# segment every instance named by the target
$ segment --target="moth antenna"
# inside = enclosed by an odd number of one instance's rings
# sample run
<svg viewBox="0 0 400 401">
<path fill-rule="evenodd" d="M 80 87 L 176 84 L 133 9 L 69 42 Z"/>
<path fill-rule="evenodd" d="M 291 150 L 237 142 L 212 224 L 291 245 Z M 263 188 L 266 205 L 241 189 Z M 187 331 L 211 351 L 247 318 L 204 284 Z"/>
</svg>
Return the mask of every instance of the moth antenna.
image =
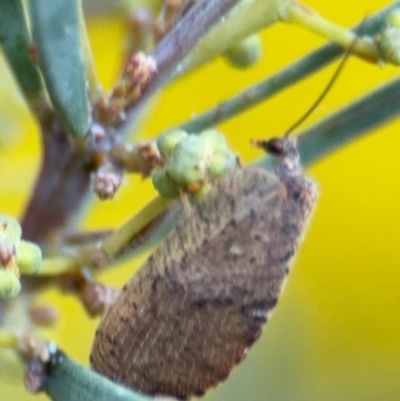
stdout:
<svg viewBox="0 0 400 401">
<path fill-rule="evenodd" d="M 312 105 L 299 120 L 292 125 L 283 135 L 282 137 L 275 137 L 268 140 L 252 140 L 252 144 L 263 149 L 266 152 L 275 156 L 282 158 L 286 157 L 288 155 L 288 151 L 285 139 L 289 138 L 290 134 L 307 119 L 320 104 L 329 92 L 335 82 L 352 52 L 360 35 L 356 35 L 350 45 L 347 49 L 344 56 L 339 64 L 339 65 L 323 91 Z M 360 25 L 360 29 L 361 29 L 365 21 L 365 18 Z"/>
<path fill-rule="evenodd" d="M 290 134 L 308 118 L 320 104 L 329 92 L 333 85 L 336 81 L 338 77 L 349 57 L 358 39 L 358 36 L 356 36 L 348 48 L 338 67 L 323 91 L 310 108 L 305 112 L 303 116 L 288 129 L 283 136 L 287 138 Z"/>
</svg>

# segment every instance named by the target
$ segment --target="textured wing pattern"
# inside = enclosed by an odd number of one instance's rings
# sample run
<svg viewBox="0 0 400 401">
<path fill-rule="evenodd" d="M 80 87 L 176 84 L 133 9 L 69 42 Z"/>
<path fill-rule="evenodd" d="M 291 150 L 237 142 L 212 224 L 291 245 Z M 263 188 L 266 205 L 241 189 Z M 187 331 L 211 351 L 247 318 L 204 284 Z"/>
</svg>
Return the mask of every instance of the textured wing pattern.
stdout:
<svg viewBox="0 0 400 401">
<path fill-rule="evenodd" d="M 183 399 L 202 394 L 228 376 L 230 372 L 245 356 L 249 348 L 259 336 L 272 310 L 276 304 L 289 269 L 289 262 L 294 253 L 315 199 L 315 189 L 312 183 L 300 176 L 283 183 L 275 175 L 259 170 L 247 168 L 239 170 L 219 183 L 189 214 L 164 241 L 124 289 L 116 302 L 104 317 L 96 334 L 91 356 L 91 364 L 95 370 L 122 384 L 150 394 L 172 396 Z"/>
</svg>

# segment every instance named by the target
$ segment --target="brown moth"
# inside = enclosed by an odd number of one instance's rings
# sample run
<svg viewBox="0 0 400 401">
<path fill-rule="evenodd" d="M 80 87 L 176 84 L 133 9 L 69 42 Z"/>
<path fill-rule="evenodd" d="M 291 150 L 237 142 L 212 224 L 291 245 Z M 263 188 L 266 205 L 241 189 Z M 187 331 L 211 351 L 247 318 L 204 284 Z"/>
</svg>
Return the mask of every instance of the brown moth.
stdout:
<svg viewBox="0 0 400 401">
<path fill-rule="evenodd" d="M 289 265 L 304 231 L 317 195 L 316 184 L 303 176 L 295 141 L 286 137 L 259 143 L 262 147 L 278 156 L 274 174 L 256 168 L 242 168 L 223 179 L 192 209 L 190 215 L 183 219 L 124 288 L 117 300 L 105 315 L 96 333 L 90 359 L 92 367 L 98 372 L 123 385 L 151 395 L 176 397 L 182 399 L 203 395 L 210 388 L 219 384 L 246 355 L 247 351 L 258 338 L 273 309 L 276 305 L 289 270 Z"/>
</svg>

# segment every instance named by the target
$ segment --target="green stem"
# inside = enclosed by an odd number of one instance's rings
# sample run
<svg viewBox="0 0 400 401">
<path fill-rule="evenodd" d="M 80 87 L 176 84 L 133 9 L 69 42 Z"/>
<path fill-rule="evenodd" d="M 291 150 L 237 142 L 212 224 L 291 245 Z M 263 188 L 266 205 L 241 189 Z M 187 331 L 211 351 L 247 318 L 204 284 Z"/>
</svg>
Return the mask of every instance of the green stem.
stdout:
<svg viewBox="0 0 400 401">
<path fill-rule="evenodd" d="M 121 227 L 104 240 L 101 247 L 106 256 L 110 259 L 119 253 L 129 242 L 129 241 L 145 227 L 165 209 L 174 199 L 166 199 L 161 197 L 157 197 L 151 201 L 148 205 Z"/>
<path fill-rule="evenodd" d="M 369 38 L 357 38 L 356 43 L 354 41 L 356 37 L 355 33 L 336 24 L 324 18 L 316 12 L 301 4 L 297 3 L 293 3 L 286 9 L 286 17 L 288 22 L 295 23 L 324 37 L 339 44 L 345 48 L 352 47 L 352 53 L 356 54 L 360 57 L 371 62 L 375 63 L 379 62 L 380 58 L 379 49 L 376 43 Z"/>
<path fill-rule="evenodd" d="M 234 97 L 199 115 L 194 119 L 183 123 L 176 127 L 170 128 L 164 132 L 178 129 L 182 129 L 192 133 L 200 132 L 205 129 L 214 126 L 234 117 L 256 105 L 266 100 L 279 92 L 320 69 L 336 59 L 344 50 L 336 44 L 329 44 L 316 50 L 280 71 L 243 91 Z M 387 15 L 400 6 L 400 2 L 395 2 L 362 23 L 363 32 L 371 34 L 378 31 L 387 17 Z"/>
<path fill-rule="evenodd" d="M 76 255 L 64 255 L 53 257 L 43 258 L 40 268 L 36 275 L 45 276 L 51 276 L 56 277 L 65 274 L 70 273 L 83 268 L 83 261 L 78 254 Z"/>
<path fill-rule="evenodd" d="M 154 199 L 139 212 L 121 227 L 111 234 L 98 244 L 93 244 L 75 248 L 75 250 L 69 250 L 69 254 L 59 255 L 54 257 L 44 258 L 40 268 L 36 275 L 43 276 L 58 276 L 64 274 L 71 273 L 77 270 L 81 269 L 85 266 L 98 267 L 99 257 L 101 261 L 100 266 L 103 267 L 107 265 L 120 255 L 123 250 L 129 250 L 129 243 L 143 230 L 149 226 L 167 207 L 173 200 L 159 197 Z"/>
</svg>

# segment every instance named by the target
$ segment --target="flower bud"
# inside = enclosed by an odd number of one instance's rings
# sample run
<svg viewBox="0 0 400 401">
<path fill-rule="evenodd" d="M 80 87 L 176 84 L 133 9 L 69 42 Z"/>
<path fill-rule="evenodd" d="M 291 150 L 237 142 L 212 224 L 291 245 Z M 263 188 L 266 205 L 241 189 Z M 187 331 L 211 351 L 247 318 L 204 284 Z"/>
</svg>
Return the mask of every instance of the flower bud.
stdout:
<svg viewBox="0 0 400 401">
<path fill-rule="evenodd" d="M 29 274 L 36 273 L 40 268 L 41 263 L 42 259 L 42 253 L 40 247 L 34 243 L 27 241 L 21 240 L 16 247 L 16 262 L 19 269 L 21 273 Z"/>
<path fill-rule="evenodd" d="M 174 198 L 178 196 L 179 192 L 177 184 L 173 182 L 167 174 L 165 168 L 162 168 L 155 171 L 152 176 L 152 181 L 154 186 L 161 196 L 165 198 Z"/>
<path fill-rule="evenodd" d="M 12 270 L 0 268 L 0 298 L 9 298 L 14 297 L 18 295 L 21 289 L 21 285 L 19 279 Z"/>
<path fill-rule="evenodd" d="M 206 172 L 208 147 L 206 141 L 202 138 L 195 135 L 191 135 L 179 142 L 174 149 L 166 167 L 166 170 L 171 179 L 175 181 L 179 185 L 185 188 L 188 184 L 192 184 L 204 181 Z"/>
<path fill-rule="evenodd" d="M 13 241 L 16 241 L 20 239 L 22 234 L 22 230 L 20 225 L 18 221 L 11 217 L 7 215 L 4 215 L 0 214 L 0 236 L 6 237 Z"/>
<path fill-rule="evenodd" d="M 182 140 L 188 136 L 188 135 L 185 131 L 181 130 L 175 130 L 170 132 L 169 132 L 162 136 L 157 140 L 157 145 L 161 155 L 166 159 L 170 157 L 173 150 L 178 143 Z"/>
<path fill-rule="evenodd" d="M 211 177 L 216 178 L 220 178 L 234 171 L 237 167 L 237 158 L 232 152 L 228 151 L 220 151 L 215 153 L 214 153 L 210 164 L 208 168 L 208 172 Z"/>
<path fill-rule="evenodd" d="M 258 35 L 255 34 L 248 37 L 239 43 L 228 48 L 223 54 L 224 58 L 233 66 L 237 68 L 247 68 L 253 65 L 261 59 L 263 52 L 262 42 Z"/>
</svg>

